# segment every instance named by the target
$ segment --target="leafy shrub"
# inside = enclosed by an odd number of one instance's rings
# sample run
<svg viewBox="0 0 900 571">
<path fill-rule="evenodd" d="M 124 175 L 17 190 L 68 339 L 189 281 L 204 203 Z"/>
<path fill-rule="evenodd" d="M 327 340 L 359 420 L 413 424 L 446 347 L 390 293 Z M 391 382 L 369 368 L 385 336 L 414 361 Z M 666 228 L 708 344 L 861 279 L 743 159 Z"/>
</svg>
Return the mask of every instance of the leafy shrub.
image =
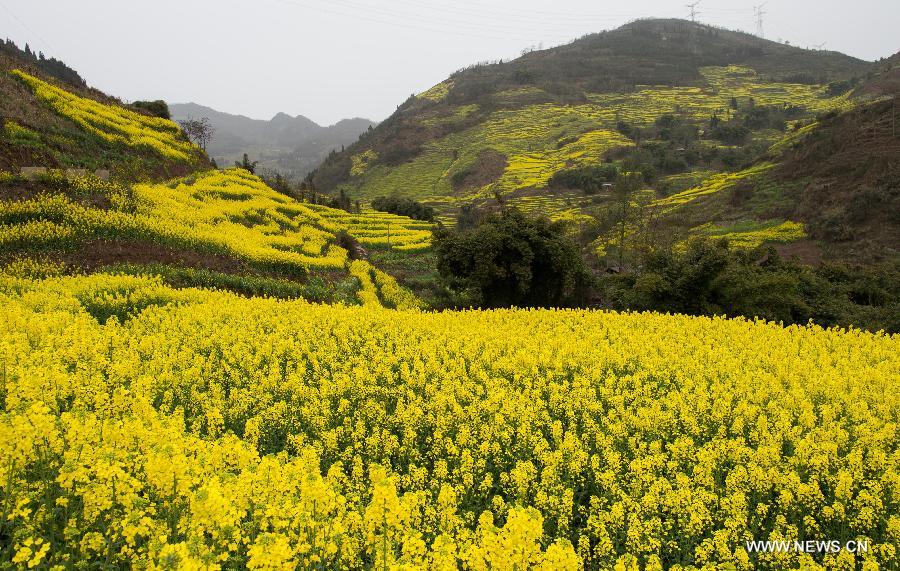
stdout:
<svg viewBox="0 0 900 571">
<path fill-rule="evenodd" d="M 549 184 L 550 188 L 566 188 L 582 190 L 586 194 L 595 194 L 601 190 L 604 183 L 611 183 L 615 181 L 618 174 L 618 168 L 613 164 L 592 165 L 558 171 L 550 178 Z"/>
<path fill-rule="evenodd" d="M 436 214 L 434 208 L 429 206 L 424 205 L 412 199 L 399 197 L 394 195 L 387 197 L 383 196 L 374 199 L 371 204 L 372 208 L 378 211 L 385 212 L 408 217 L 417 220 L 432 222 Z"/>
<path fill-rule="evenodd" d="M 746 141 L 750 134 L 750 130 L 746 127 L 742 125 L 724 124 L 720 124 L 711 131 L 711 136 L 715 139 L 719 140 L 727 144 L 738 145 L 742 144 Z"/>
<path fill-rule="evenodd" d="M 520 306 L 525 307 L 558 307 L 579 305 L 584 301 L 590 280 L 576 243 L 565 234 L 564 226 L 542 218 L 530 218 L 516 209 L 506 209 L 486 216 L 474 228 L 461 230 L 441 228 L 435 232 L 433 242 L 437 258 L 438 271 L 448 287 L 458 294 L 458 304 L 486 307 Z"/>
<path fill-rule="evenodd" d="M 871 330 L 900 331 L 900 265 L 890 264 L 867 267 L 854 267 L 838 264 L 830 264 L 815 268 L 781 259 L 774 249 L 731 250 L 727 241 L 696 238 L 689 242 L 686 249 L 657 251 L 644 256 L 640 270 L 626 275 L 610 276 L 603 279 L 603 289 L 609 302 L 616 308 L 679 313 L 694 315 L 717 315 L 757 317 L 789 324 L 804 324 L 811 320 L 823 326 L 854 326 Z"/>
<path fill-rule="evenodd" d="M 132 106 L 148 112 L 154 116 L 166 119 L 171 119 L 171 115 L 167 103 L 163 100 L 156 100 L 152 101 L 133 101 Z"/>
</svg>

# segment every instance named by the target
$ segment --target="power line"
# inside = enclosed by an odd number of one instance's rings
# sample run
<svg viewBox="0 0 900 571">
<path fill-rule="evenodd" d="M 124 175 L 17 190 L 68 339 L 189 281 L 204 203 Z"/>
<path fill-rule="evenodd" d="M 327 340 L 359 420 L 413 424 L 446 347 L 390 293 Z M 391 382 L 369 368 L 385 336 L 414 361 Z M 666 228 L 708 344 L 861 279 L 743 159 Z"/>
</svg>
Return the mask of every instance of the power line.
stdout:
<svg viewBox="0 0 900 571">
<path fill-rule="evenodd" d="M 520 10 L 512 11 L 494 9 L 478 4 L 468 7 L 458 0 L 452 4 L 440 2 L 436 3 L 430 3 L 426 1 L 404 0 L 395 0 L 395 2 L 404 3 L 429 15 L 447 13 L 457 16 L 470 16 L 481 22 L 485 16 L 501 18 L 506 22 L 519 22 L 544 26 L 560 22 L 581 24 L 592 21 L 617 21 L 631 19 L 633 14 L 595 13 L 547 12 L 529 10 L 525 11 Z"/>
<path fill-rule="evenodd" d="M 414 10 L 380 7 L 373 11 L 372 7 L 358 0 L 340 0 L 332 4 L 352 11 L 355 14 L 366 13 L 380 17 L 396 18 L 400 21 L 416 22 L 431 26 L 438 25 L 449 25 L 469 31 L 481 28 L 490 33 L 502 32 L 522 35 L 522 24 L 533 26 L 536 31 L 544 32 L 549 31 L 564 34 L 575 34 L 573 22 L 555 22 L 549 17 L 530 17 L 524 13 L 517 15 L 512 13 L 476 11 L 452 12 L 455 7 L 444 7 L 445 12 L 440 15 L 438 10 L 427 9 L 423 12 Z M 619 16 L 604 15 L 596 18 L 611 21 L 621 20 Z M 416 8 L 422 8 L 420 3 Z M 448 8 L 451 12 L 447 13 Z"/>
<path fill-rule="evenodd" d="M 383 10 L 377 10 L 373 11 L 359 8 L 354 6 L 312 5 L 305 0 L 271 0 L 285 5 L 327 13 L 345 18 L 421 31 L 428 31 L 479 39 L 510 40 L 532 42 L 540 38 L 526 35 L 523 30 L 504 28 L 499 28 L 488 23 L 469 23 L 444 27 L 430 19 L 394 13 Z M 572 33 L 559 30 L 555 34 L 571 39 Z M 477 30 L 480 25 L 484 32 Z M 442 23 L 453 24 L 451 21 Z"/>
<path fill-rule="evenodd" d="M 32 29 L 24 22 L 4 4 L 0 1 L 0 6 L 7 14 L 21 25 L 24 30 L 39 41 L 43 43 L 45 47 L 55 52 L 59 56 L 58 50 L 39 34 Z"/>
<path fill-rule="evenodd" d="M 754 11 L 756 22 L 757 37 L 764 38 L 763 17 L 764 13 L 763 8 L 767 3 L 764 3 L 754 7 Z"/>
<path fill-rule="evenodd" d="M 700 3 L 701 0 L 697 0 L 694 2 L 686 5 L 687 8 L 689 8 L 691 21 L 694 23 L 696 22 L 696 17 L 700 12 L 697 11 L 696 8 Z"/>
</svg>

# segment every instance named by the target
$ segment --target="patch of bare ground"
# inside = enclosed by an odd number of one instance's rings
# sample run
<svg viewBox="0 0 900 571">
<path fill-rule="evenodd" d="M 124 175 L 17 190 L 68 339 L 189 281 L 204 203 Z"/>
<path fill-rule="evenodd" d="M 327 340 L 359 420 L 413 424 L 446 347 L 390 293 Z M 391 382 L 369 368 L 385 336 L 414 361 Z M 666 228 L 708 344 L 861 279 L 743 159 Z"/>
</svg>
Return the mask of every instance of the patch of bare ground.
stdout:
<svg viewBox="0 0 900 571">
<path fill-rule="evenodd" d="M 69 266 L 92 272 L 103 267 L 127 263 L 142 264 L 164 264 L 199 269 L 203 269 L 232 274 L 249 273 L 250 269 L 245 262 L 225 256 L 188 250 L 173 249 L 151 242 L 124 240 L 90 240 L 82 243 L 77 249 L 61 254 L 61 260 Z"/>
<path fill-rule="evenodd" d="M 478 156 L 474 164 L 465 170 L 454 175 L 451 180 L 454 191 L 462 191 L 480 188 L 495 181 L 501 177 L 507 166 L 507 157 L 501 153 L 492 149 L 484 149 Z"/>
<path fill-rule="evenodd" d="M 795 259 L 802 263 L 808 265 L 819 265 L 823 259 L 823 253 L 821 248 L 815 240 L 804 239 L 788 243 L 772 245 L 782 259 L 789 260 Z"/>
</svg>

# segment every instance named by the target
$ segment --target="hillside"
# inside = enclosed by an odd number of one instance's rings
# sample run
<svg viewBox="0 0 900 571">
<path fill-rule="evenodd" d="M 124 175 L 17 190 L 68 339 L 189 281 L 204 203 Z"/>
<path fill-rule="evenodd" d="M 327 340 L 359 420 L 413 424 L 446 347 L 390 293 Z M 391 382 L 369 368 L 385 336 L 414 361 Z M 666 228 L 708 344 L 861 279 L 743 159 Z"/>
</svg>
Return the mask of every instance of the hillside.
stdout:
<svg viewBox="0 0 900 571">
<path fill-rule="evenodd" d="M 178 176 L 209 165 L 206 156 L 189 142 L 175 123 L 149 115 L 138 109 L 125 106 L 121 101 L 81 84 L 62 83 L 44 71 L 43 67 L 26 58 L 21 58 L 8 51 L 2 51 L 0 57 L 0 169 L 16 173 L 21 167 L 83 168 L 93 171 L 97 169 L 110 170 L 114 175 L 128 179 Z"/>
<path fill-rule="evenodd" d="M 854 108 L 853 89 L 873 65 L 835 52 L 805 50 L 722 29 L 676 20 L 640 20 L 612 31 L 587 36 L 564 46 L 530 53 L 510 62 L 478 66 L 457 72 L 446 81 L 404 103 L 395 114 L 355 144 L 328 160 L 311 175 L 319 189 L 340 189 L 365 202 L 390 193 L 411 197 L 437 207 L 446 223 L 462 205 L 504 203 L 597 229 L 600 243 L 610 241 L 603 228 L 613 199 L 609 191 L 617 172 L 640 171 L 648 200 L 663 200 L 688 189 L 715 186 L 726 173 L 737 173 L 767 158 L 771 147 L 793 139 L 817 117 Z M 710 212 L 687 231 L 702 224 L 741 225 L 758 229 L 803 222 L 806 218 L 785 219 L 786 206 L 776 196 L 770 210 L 734 210 L 724 217 Z"/>
<path fill-rule="evenodd" d="M 294 569 L 564 571 L 900 569 L 900 391 L 900 273 L 846 274 L 838 290 L 808 267 L 752 247 L 777 240 L 820 256 L 892 254 L 897 166 L 892 61 L 853 81 L 860 63 L 835 54 L 802 52 L 726 32 L 665 21 L 633 24 L 608 36 L 631 52 L 622 60 L 596 35 L 559 50 L 585 49 L 587 65 L 628 72 L 617 80 L 574 66 L 568 72 L 549 52 L 461 74 L 410 102 L 346 153 L 336 153 L 300 188 L 238 168 L 212 169 L 205 153 L 186 139 L 177 124 L 47 73 L 17 56 L 0 62 L 0 317 L 0 569 L 290 570 Z M 547 273 L 564 288 L 556 260 L 581 263 L 582 249 L 622 260 L 625 249 L 671 241 L 657 273 L 603 272 L 649 300 L 675 282 L 680 305 L 624 311 L 583 307 L 507 307 L 432 310 L 426 298 L 446 234 L 457 233 L 479 255 L 455 259 L 517 291 L 524 277 Z M 396 191 L 433 202 L 446 217 L 475 200 L 508 221 L 505 232 L 480 219 L 446 227 L 357 206 L 354 198 Z M 685 85 L 622 88 L 622 82 L 653 79 L 650 32 L 671 29 L 689 34 L 658 59 L 660 78 L 683 78 Z M 479 75 L 497 69 L 533 74 L 533 85 L 512 89 Z M 503 207 L 508 202 L 578 223 L 552 224 Z M 387 200 L 379 206 L 430 219 L 420 203 Z M 813 84 L 776 76 L 802 66 L 822 75 Z M 726 237 L 743 250 L 686 238 L 699 233 Z M 719 59 L 690 47 L 693 35 L 697 44 L 732 50 Z M 305 122 L 278 116 L 287 138 Z M 339 201 L 319 193 L 330 176 Z M 109 178 L 64 168 L 109 169 Z M 840 273 L 842 267 L 822 263 L 815 271 Z M 20 172 L 22 166 L 52 167 L 44 173 Z"/>
<path fill-rule="evenodd" d="M 670 196 L 653 200 L 648 204 L 653 216 L 646 224 L 652 232 L 682 235 L 686 233 L 728 237 L 733 244 L 753 247 L 769 241 L 786 257 L 796 256 L 806 263 L 817 263 L 823 260 L 847 260 L 858 264 L 900 260 L 900 129 L 897 125 L 900 67 L 888 59 L 854 89 L 855 98 L 851 107 L 820 114 L 817 119 L 798 124 L 779 141 L 767 150 L 754 166 L 724 175 L 714 175 L 694 187 Z"/>
<path fill-rule="evenodd" d="M 245 294 L 397 307 L 417 307 L 421 302 L 388 275 L 365 261 L 352 259 L 358 252 L 375 257 L 396 252 L 413 257 L 429 247 L 430 225 L 399 216 L 375 212 L 353 214 L 317 204 L 302 203 L 270 188 L 257 177 L 241 169 L 211 171 L 205 154 L 186 139 L 175 122 L 144 114 L 92 89 L 63 86 L 16 68 L 0 71 L 0 83 L 8 97 L 2 100 L 3 132 L 0 141 L 0 265 L 8 274 L 36 277 L 90 273 L 152 275 L 175 287 L 211 287 Z M 18 173 L 24 166 L 50 168 L 35 175 Z M 95 167 L 111 171 L 108 179 L 96 178 L 91 172 Z M 74 174 L 63 169 L 72 167 L 88 169 Z M 7 66 L 24 63 L 10 59 L 3 60 Z"/>
<path fill-rule="evenodd" d="M 260 169 L 275 171 L 301 180 L 307 173 L 324 160 L 331 151 L 337 151 L 357 141 L 360 135 L 375 124 L 371 121 L 361 118 L 345 119 L 327 127 L 319 125 L 304 116 L 293 117 L 280 112 L 268 121 L 252 119 L 244 116 L 224 113 L 205 106 L 192 103 L 182 104 L 174 103 L 169 105 L 173 120 L 207 117 L 216 131 L 206 149 L 210 156 L 221 166 L 227 166 L 241 160 L 243 153 L 247 153 L 253 160 L 258 160 Z"/>
<path fill-rule="evenodd" d="M 0 42 L 0 53 L 26 64 L 31 65 L 39 69 L 44 73 L 62 82 L 75 87 L 87 87 L 86 83 L 80 74 L 61 61 L 55 58 L 46 58 L 42 52 L 34 53 L 27 45 L 21 50 L 12 40 L 8 39 L 4 42 Z"/>
</svg>

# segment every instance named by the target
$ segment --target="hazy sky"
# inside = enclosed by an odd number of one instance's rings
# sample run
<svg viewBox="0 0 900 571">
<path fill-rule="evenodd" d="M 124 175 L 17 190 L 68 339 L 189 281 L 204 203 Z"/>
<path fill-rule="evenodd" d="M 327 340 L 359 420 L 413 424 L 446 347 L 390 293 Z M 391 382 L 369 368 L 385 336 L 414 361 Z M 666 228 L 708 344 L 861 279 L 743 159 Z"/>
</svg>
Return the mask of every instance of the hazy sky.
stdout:
<svg viewBox="0 0 900 571">
<path fill-rule="evenodd" d="M 555 46 L 587 33 L 613 28 L 638 17 L 687 17 L 686 0 L 543 0 L 157 0 L 150 2 L 119 0 L 0 0 L 0 34 L 71 64 L 91 85 L 124 99 L 164 99 L 170 102 L 198 102 L 223 111 L 268 119 L 278 111 L 305 115 L 325 125 L 353 115 L 383 120 L 411 93 L 423 91 L 457 69 L 478 61 L 514 58 L 527 46 Z M 900 51 L 896 25 L 900 20 L 900 0 L 769 0 L 764 7 L 764 31 L 766 38 L 788 40 L 793 44 L 836 50 L 870 61 Z M 754 5 L 764 0 L 702 0 L 697 8 L 700 21 L 755 33 Z"/>
</svg>

